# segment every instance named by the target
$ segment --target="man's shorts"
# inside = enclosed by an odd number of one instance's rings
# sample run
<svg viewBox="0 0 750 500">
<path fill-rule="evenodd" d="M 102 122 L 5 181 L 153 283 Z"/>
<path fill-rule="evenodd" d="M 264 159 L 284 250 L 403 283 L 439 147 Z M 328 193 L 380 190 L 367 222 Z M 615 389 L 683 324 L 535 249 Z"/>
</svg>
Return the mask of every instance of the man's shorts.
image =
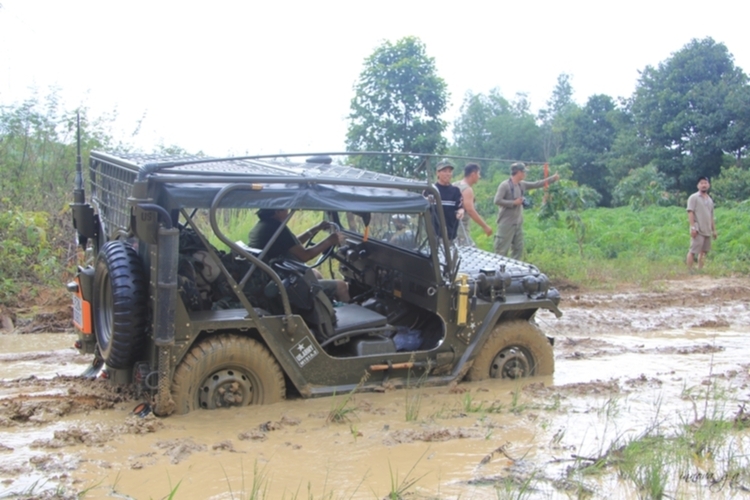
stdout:
<svg viewBox="0 0 750 500">
<path fill-rule="evenodd" d="M 697 255 L 701 253 L 706 253 L 710 251 L 712 239 L 711 236 L 705 236 L 698 233 L 695 238 L 691 238 L 690 253 Z"/>
</svg>

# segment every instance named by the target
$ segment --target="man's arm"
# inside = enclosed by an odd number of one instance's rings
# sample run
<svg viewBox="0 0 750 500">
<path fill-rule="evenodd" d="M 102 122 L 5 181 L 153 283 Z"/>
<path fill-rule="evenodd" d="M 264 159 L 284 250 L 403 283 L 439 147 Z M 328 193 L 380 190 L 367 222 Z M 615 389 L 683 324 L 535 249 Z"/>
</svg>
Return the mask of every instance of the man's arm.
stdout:
<svg viewBox="0 0 750 500">
<path fill-rule="evenodd" d="M 463 190 L 463 203 L 465 210 L 469 217 L 482 227 L 486 235 L 492 235 L 492 229 L 483 219 L 477 211 L 474 204 L 474 195 L 473 188 L 469 187 Z"/>
<path fill-rule="evenodd" d="M 460 189 L 454 186 L 454 188 L 457 194 L 456 207 L 456 217 L 458 220 L 462 220 L 465 214 L 465 206 L 463 194 Z"/>
<path fill-rule="evenodd" d="M 509 183 L 503 181 L 498 187 L 498 189 L 494 198 L 494 204 L 498 206 L 510 208 L 519 204 L 514 201 L 516 200 L 510 200 L 506 199 L 506 195 L 510 192 Z"/>
<path fill-rule="evenodd" d="M 317 234 L 321 229 L 330 229 L 330 223 L 324 220 L 297 236 L 297 238 L 302 245 L 303 245 Z"/>
<path fill-rule="evenodd" d="M 541 180 L 536 182 L 520 181 L 524 191 L 535 189 L 542 187 L 547 183 L 555 183 L 560 179 L 559 174 L 554 174 L 554 175 Z"/>
<path fill-rule="evenodd" d="M 306 249 L 302 244 L 297 244 L 289 249 L 288 253 L 302 262 L 306 262 L 318 256 L 331 247 L 339 244 L 343 244 L 345 238 L 343 233 L 337 232 L 330 235 L 319 243 Z"/>
</svg>

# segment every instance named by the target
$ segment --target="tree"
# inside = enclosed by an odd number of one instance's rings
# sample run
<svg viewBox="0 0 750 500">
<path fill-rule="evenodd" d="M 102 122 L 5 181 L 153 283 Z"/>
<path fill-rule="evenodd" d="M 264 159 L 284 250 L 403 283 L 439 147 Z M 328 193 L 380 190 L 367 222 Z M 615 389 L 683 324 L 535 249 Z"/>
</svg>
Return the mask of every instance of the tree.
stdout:
<svg viewBox="0 0 750 500">
<path fill-rule="evenodd" d="M 515 101 L 509 101 L 501 95 L 499 89 L 495 88 L 486 95 L 469 93 L 465 96 L 459 116 L 454 123 L 453 134 L 455 139 L 454 148 L 457 154 L 471 156 L 529 161 L 538 161 L 542 159 L 540 144 L 540 131 L 533 114 L 531 114 L 529 102 L 524 94 L 518 94 Z"/>
<path fill-rule="evenodd" d="M 629 110 L 630 100 L 621 100 L 620 105 L 621 113 L 615 115 L 617 134 L 609 151 L 605 156 L 604 160 L 608 174 L 607 181 L 610 186 L 615 186 L 633 170 L 648 165 L 653 159 L 654 155 L 649 149 L 645 138 L 639 134 L 634 122 L 632 114 Z"/>
<path fill-rule="evenodd" d="M 348 151 L 378 151 L 437 154 L 444 153 L 446 142 L 442 135 L 446 127 L 446 122 L 440 118 L 446 109 L 448 96 L 446 83 L 437 74 L 434 59 L 426 55 L 425 45 L 416 37 L 406 37 L 394 43 L 387 41 L 380 45 L 365 61 L 364 68 L 355 87 L 355 97 L 351 100 L 346 146 Z M 406 158 L 383 159 L 367 157 L 352 160 L 363 167 L 398 175 L 416 176 L 425 174 L 423 163 L 415 168 L 414 161 Z"/>
<path fill-rule="evenodd" d="M 747 147 L 747 117 L 738 116 L 738 103 L 747 103 L 747 76 L 734 65 L 733 58 L 724 45 L 709 38 L 701 40 L 695 39 L 656 67 L 647 66 L 641 74 L 633 99 L 632 110 L 639 132 L 647 139 L 659 170 L 675 181 L 682 190 L 692 190 L 699 175 L 713 176 L 719 174 L 725 147 L 740 155 Z"/>
<path fill-rule="evenodd" d="M 540 111 L 539 118 L 542 122 L 543 151 L 545 160 L 549 160 L 552 157 L 556 156 L 561 152 L 566 125 L 566 118 L 569 113 L 578 108 L 573 99 L 573 89 L 570 81 L 571 77 L 567 73 L 562 73 L 558 76 L 556 85 L 550 98 L 547 102 L 547 108 Z"/>
<path fill-rule="evenodd" d="M 729 201 L 742 202 L 750 199 L 750 170 L 742 169 L 736 166 L 723 167 L 719 176 L 711 180 L 712 195 L 720 202 L 725 202 Z"/>
<path fill-rule="evenodd" d="M 0 207 L 6 204 L 25 210 L 60 210 L 72 194 L 76 157 L 76 114 L 80 113 L 82 149 L 85 153 L 94 148 L 101 148 L 114 145 L 105 129 L 109 119 L 89 119 L 88 109 L 62 110 L 57 90 L 52 89 L 42 99 L 36 93 L 22 102 L 8 105 L 0 105 L 0 194 Z"/>
<path fill-rule="evenodd" d="M 750 147 L 750 86 L 746 84 L 740 88 L 736 88 L 730 91 L 726 99 L 726 108 L 728 111 L 728 117 L 729 123 L 721 145 L 724 151 L 731 153 L 734 158 L 736 166 L 741 166 L 743 157 L 747 159 L 747 154 Z"/>
<path fill-rule="evenodd" d="M 609 173 L 605 161 L 608 154 L 611 150 L 617 136 L 620 111 L 611 97 L 599 94 L 591 96 L 583 108 L 572 108 L 565 119 L 566 127 L 563 135 L 565 147 L 561 155 L 555 159 L 569 163 L 573 170 L 573 179 L 580 184 L 585 184 L 597 190 L 601 194 L 604 205 L 609 205 L 611 197 L 611 185 L 609 181 Z"/>
</svg>

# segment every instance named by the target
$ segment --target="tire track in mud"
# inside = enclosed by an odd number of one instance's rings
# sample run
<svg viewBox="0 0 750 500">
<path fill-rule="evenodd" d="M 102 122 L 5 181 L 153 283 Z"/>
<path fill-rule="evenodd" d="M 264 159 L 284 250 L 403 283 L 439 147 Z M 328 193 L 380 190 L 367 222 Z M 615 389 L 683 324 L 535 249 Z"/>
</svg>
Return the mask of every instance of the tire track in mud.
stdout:
<svg viewBox="0 0 750 500">
<path fill-rule="evenodd" d="M 42 379 L 34 377 L 0 382 L 0 427 L 11 427 L 24 424 L 43 425 L 67 415 L 89 412 L 93 410 L 110 409 L 119 403 L 135 401 L 135 394 L 130 388 L 113 387 L 104 379 L 87 379 L 71 376 L 57 376 L 50 379 Z"/>
</svg>

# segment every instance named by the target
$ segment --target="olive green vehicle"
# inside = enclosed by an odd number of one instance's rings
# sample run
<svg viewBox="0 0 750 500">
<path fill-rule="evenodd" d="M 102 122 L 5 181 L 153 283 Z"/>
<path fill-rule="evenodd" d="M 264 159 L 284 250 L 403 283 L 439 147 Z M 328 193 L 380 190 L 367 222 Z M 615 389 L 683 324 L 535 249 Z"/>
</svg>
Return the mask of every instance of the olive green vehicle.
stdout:
<svg viewBox="0 0 750 500">
<path fill-rule="evenodd" d="M 79 243 L 91 257 L 68 286 L 73 295 L 79 351 L 95 355 L 87 375 L 108 377 L 115 384 L 132 384 L 150 399 L 156 415 L 277 402 L 289 396 L 313 397 L 406 384 L 410 378 L 431 386 L 460 381 L 550 375 L 554 369 L 552 342 L 533 321 L 537 310 L 547 309 L 559 317 L 559 294 L 535 266 L 469 247 L 459 248 L 447 241 L 440 196 L 434 185 L 332 163 L 330 156 L 271 158 L 222 158 L 131 156 L 92 152 L 89 165 L 90 197 L 86 201 L 79 160 L 72 210 Z M 285 223 L 294 229 L 324 220 L 345 235 L 345 243 L 324 253 L 312 267 L 288 258 L 266 259 L 265 253 L 280 232 L 263 248 L 247 247 L 247 233 L 260 209 L 289 209 Z M 351 303 L 337 303 L 324 294 L 313 267 L 347 281 Z M 242 236 L 229 236 L 239 226 Z"/>
</svg>

